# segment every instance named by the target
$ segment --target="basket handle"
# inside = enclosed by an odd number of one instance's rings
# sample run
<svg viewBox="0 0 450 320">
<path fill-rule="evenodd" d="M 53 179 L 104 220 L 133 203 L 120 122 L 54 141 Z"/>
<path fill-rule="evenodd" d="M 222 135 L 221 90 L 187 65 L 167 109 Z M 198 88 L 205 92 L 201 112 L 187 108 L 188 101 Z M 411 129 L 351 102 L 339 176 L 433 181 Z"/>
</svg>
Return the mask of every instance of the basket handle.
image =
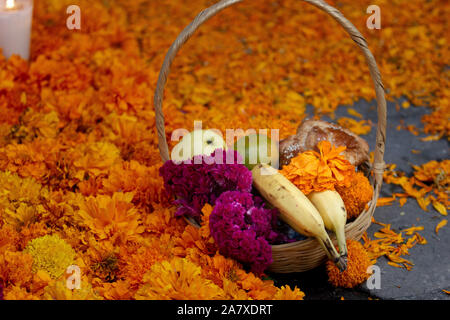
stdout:
<svg viewBox="0 0 450 320">
<path fill-rule="evenodd" d="M 374 161 L 372 165 L 372 170 L 374 174 L 375 190 L 375 202 L 378 197 L 378 193 L 381 187 L 385 164 L 383 160 L 385 148 L 386 117 L 387 113 L 384 89 L 381 79 L 380 73 L 373 55 L 369 49 L 366 40 L 350 21 L 345 18 L 340 11 L 321 0 L 302 0 L 313 5 L 331 15 L 347 32 L 356 43 L 362 51 L 366 59 L 374 85 L 376 93 L 378 120 L 376 138 L 376 144 L 374 152 Z M 154 96 L 155 118 L 160 154 L 163 162 L 169 160 L 169 152 L 166 137 L 164 116 L 162 110 L 162 100 L 165 86 L 170 68 L 177 53 L 198 28 L 199 26 L 224 9 L 236 3 L 242 2 L 244 0 L 222 0 L 200 12 L 194 19 L 178 36 L 169 49 L 166 55 L 160 71 Z"/>
</svg>

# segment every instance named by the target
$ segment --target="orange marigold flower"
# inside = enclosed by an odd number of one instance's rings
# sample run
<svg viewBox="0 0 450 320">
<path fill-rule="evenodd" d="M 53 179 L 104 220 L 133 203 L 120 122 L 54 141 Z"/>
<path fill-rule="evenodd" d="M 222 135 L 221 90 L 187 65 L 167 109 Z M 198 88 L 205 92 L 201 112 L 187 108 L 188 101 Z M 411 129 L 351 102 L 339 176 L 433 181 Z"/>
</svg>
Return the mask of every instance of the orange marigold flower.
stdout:
<svg viewBox="0 0 450 320">
<path fill-rule="evenodd" d="M 106 299 L 111 300 L 131 300 L 133 291 L 129 287 L 129 283 L 125 280 L 119 280 L 112 283 L 105 282 L 107 283 L 101 283 L 101 286 L 95 288 L 96 291 Z"/>
<path fill-rule="evenodd" d="M 247 292 L 242 287 L 240 283 L 241 278 L 238 274 L 238 272 L 246 273 L 242 269 L 242 265 L 234 259 L 228 258 L 218 253 L 211 257 L 202 253 L 200 250 L 192 249 L 187 252 L 186 258 L 198 265 L 202 267 L 202 276 L 212 281 L 224 290 L 227 298 L 238 299 L 249 299 Z"/>
<path fill-rule="evenodd" d="M 45 223 L 46 222 L 41 221 L 40 222 L 34 223 L 30 225 L 27 227 L 22 228 L 19 234 L 20 238 L 18 243 L 20 248 L 25 248 L 29 241 L 36 238 L 41 237 L 49 233 L 49 230 Z"/>
<path fill-rule="evenodd" d="M 163 185 L 164 185 L 163 179 L 159 175 L 159 165 L 148 167 L 134 160 L 122 162 L 115 165 L 111 168 L 110 173 L 107 178 L 102 181 L 103 186 L 99 192 L 104 193 L 111 194 L 118 190 L 122 190 L 124 192 L 133 192 L 134 195 L 133 202 L 137 204 L 153 206 L 160 203 L 165 204 L 169 204 L 169 196 L 164 191 Z"/>
<path fill-rule="evenodd" d="M 26 253 L 20 252 L 15 252 L 7 251 L 0 255 L 0 278 L 7 284 L 11 283 L 15 285 L 20 286 L 27 284 L 32 278 L 32 270 L 33 260 L 32 256 Z"/>
<path fill-rule="evenodd" d="M 44 187 L 31 177 L 22 178 L 17 174 L 7 171 L 5 172 L 0 172 L 0 193 L 2 196 L 0 200 L 0 212 L 2 212 L 0 218 L 5 223 L 12 226 L 18 230 L 31 224 L 37 219 L 46 211 L 42 203 L 44 199 L 47 199 L 49 194 L 47 187 Z"/>
<path fill-rule="evenodd" d="M 136 290 L 143 282 L 143 278 L 145 274 L 150 268 L 153 264 L 167 258 L 160 254 L 156 247 L 152 247 L 148 248 L 139 248 L 136 253 L 129 256 L 125 254 L 120 258 L 123 260 L 123 266 L 121 269 L 120 275 L 128 281 L 130 288 Z"/>
<path fill-rule="evenodd" d="M 4 298 L 6 300 L 39 300 L 39 298 L 31 293 L 27 291 L 27 289 L 19 286 L 14 285 L 9 288 L 6 288 Z"/>
<path fill-rule="evenodd" d="M 237 283 L 242 286 L 243 289 L 248 291 L 249 297 L 253 299 L 262 300 L 272 299 L 277 292 L 278 289 L 274 286 L 273 280 L 262 280 L 261 278 L 257 277 L 252 273 L 248 273 L 241 269 L 235 271 L 238 279 Z"/>
<path fill-rule="evenodd" d="M 96 176 L 100 174 L 105 173 L 119 160 L 120 152 L 118 148 L 112 143 L 100 141 L 101 142 L 96 142 L 78 145 L 75 150 L 73 166 L 79 171 L 74 176 L 80 180 L 83 180 L 86 174 Z"/>
<path fill-rule="evenodd" d="M 0 229 L 0 253 L 7 251 L 16 251 L 18 242 L 19 242 L 19 235 L 17 231 L 12 226 L 5 224 Z"/>
<path fill-rule="evenodd" d="M 336 186 L 336 190 L 340 195 L 344 202 L 346 208 L 347 214 L 347 219 L 352 219 L 358 217 L 363 210 L 367 204 L 372 198 L 373 194 L 373 189 L 369 181 L 362 172 L 357 172 L 353 177 L 351 181 L 351 185 L 347 187 Z"/>
<path fill-rule="evenodd" d="M 332 146 L 330 142 L 326 141 L 320 141 L 317 146 L 320 153 L 312 150 L 301 153 L 294 157 L 288 165 L 284 166 L 280 172 L 298 187 L 303 193 L 308 194 L 313 191 L 334 190 L 335 186 L 349 186 L 355 171 L 354 166 L 341 154 L 346 148 L 345 146 L 337 147 Z"/>
<path fill-rule="evenodd" d="M 347 240 L 348 256 L 348 260 L 347 269 L 341 273 L 332 261 L 327 261 L 326 266 L 329 282 L 337 287 L 353 288 L 369 278 L 370 274 L 367 273 L 367 269 L 371 264 L 371 262 L 366 251 L 360 242 L 353 240 Z"/>
<path fill-rule="evenodd" d="M 99 195 L 95 197 L 90 197 L 78 199 L 79 201 L 74 201 L 74 205 L 78 205 L 79 209 L 74 213 L 73 218 L 75 222 L 81 226 L 88 227 L 100 239 L 108 239 L 113 240 L 118 239 L 123 240 L 130 239 L 145 230 L 140 226 L 141 218 L 139 212 L 130 201 L 133 199 L 133 193 L 128 193 L 116 192 L 111 196 Z"/>
</svg>

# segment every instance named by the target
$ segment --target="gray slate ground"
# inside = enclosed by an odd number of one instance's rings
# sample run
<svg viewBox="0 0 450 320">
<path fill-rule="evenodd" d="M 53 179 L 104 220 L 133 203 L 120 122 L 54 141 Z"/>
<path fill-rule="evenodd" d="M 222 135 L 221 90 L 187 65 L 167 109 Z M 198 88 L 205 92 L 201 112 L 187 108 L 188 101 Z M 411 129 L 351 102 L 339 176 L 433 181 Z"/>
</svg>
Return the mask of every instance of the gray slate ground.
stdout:
<svg viewBox="0 0 450 320">
<path fill-rule="evenodd" d="M 364 284 L 354 289 L 347 289 L 335 288 L 328 283 L 324 266 L 304 273 L 280 274 L 269 274 L 271 278 L 275 280 L 276 285 L 288 284 L 292 286 L 296 285 L 304 291 L 307 299 L 366 299 L 370 298 L 381 299 L 431 299 L 450 300 L 450 295 L 445 294 L 442 289 L 450 290 L 450 224 L 440 229 L 438 236 L 435 232 L 435 226 L 444 218 L 430 205 L 427 212 L 423 211 L 414 199 L 408 198 L 407 202 L 403 207 L 399 207 L 398 202 L 390 206 L 385 206 L 377 208 L 374 215 L 376 220 L 385 223 L 390 223 L 393 229 L 397 231 L 414 225 L 419 226 L 424 226 L 425 230 L 418 232 L 428 240 L 427 245 L 417 245 L 410 249 L 410 256 L 405 257 L 415 264 L 411 271 L 389 266 L 386 258 L 380 257 L 377 262 L 381 272 L 381 288 L 369 290 Z M 397 169 L 407 173 L 409 177 L 413 171 L 411 165 L 420 165 L 432 160 L 450 159 L 449 143 L 445 140 L 423 142 L 419 139 L 428 135 L 421 133 L 418 137 L 406 130 L 397 130 L 397 126 L 403 121 L 405 126 L 411 124 L 420 129 L 424 127 L 420 118 L 431 111 L 428 107 L 411 107 L 407 109 L 396 110 L 395 103 L 388 102 L 388 118 L 385 163 L 396 163 Z M 375 101 L 369 102 L 363 100 L 356 103 L 351 107 L 361 113 L 365 119 L 370 119 L 375 125 L 377 122 L 376 105 Z M 384 184 L 380 196 L 391 196 L 392 192 L 403 192 L 396 186 Z M 370 133 L 365 137 L 373 151 L 376 129 L 374 126 Z M 341 106 L 336 112 L 337 118 L 343 116 L 352 117 L 347 112 L 347 106 Z M 373 235 L 381 226 L 373 224 L 368 230 L 369 237 L 373 239 Z M 416 154 L 412 153 L 412 149 L 422 151 Z M 312 108 L 308 108 L 308 113 L 312 114 Z M 403 100 L 399 99 L 400 105 Z"/>
</svg>

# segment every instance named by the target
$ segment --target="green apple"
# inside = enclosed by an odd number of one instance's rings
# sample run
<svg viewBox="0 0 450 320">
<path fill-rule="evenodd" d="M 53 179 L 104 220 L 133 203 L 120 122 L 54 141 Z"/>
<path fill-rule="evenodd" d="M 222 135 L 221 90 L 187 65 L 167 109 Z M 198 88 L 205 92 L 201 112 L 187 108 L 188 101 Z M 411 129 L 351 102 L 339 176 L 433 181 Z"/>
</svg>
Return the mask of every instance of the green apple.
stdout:
<svg viewBox="0 0 450 320">
<path fill-rule="evenodd" d="M 234 150 L 237 150 L 244 159 L 244 163 L 246 167 L 251 171 L 255 165 L 261 163 L 269 164 L 278 169 L 278 162 L 279 152 L 277 143 L 272 143 L 271 139 L 267 135 L 254 133 L 244 136 L 237 140 L 234 145 Z"/>
<path fill-rule="evenodd" d="M 221 135 L 213 130 L 194 130 L 188 134 L 183 137 L 179 143 L 172 149 L 171 159 L 179 162 L 190 159 L 197 155 L 209 155 L 217 149 L 222 149 L 226 150 L 226 144 Z"/>
</svg>

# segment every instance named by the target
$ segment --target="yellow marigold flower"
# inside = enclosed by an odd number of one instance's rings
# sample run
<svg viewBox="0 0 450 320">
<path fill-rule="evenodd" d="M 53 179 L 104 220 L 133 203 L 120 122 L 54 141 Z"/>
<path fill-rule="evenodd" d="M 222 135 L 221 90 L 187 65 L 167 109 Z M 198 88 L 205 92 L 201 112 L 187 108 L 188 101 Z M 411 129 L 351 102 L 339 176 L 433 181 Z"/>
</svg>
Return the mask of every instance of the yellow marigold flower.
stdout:
<svg viewBox="0 0 450 320">
<path fill-rule="evenodd" d="M 326 266 L 329 282 L 333 285 L 337 287 L 353 288 L 369 278 L 370 274 L 367 272 L 367 268 L 372 264 L 366 251 L 360 242 L 353 240 L 347 240 L 348 260 L 347 269 L 341 273 L 332 261 L 327 261 Z"/>
<path fill-rule="evenodd" d="M 18 232 L 11 226 L 6 224 L 0 228 L 0 253 L 4 252 L 5 251 L 16 251 L 19 240 L 19 236 Z"/>
<path fill-rule="evenodd" d="M 18 205 L 18 207 L 14 210 L 7 208 L 5 210 L 3 216 L 4 221 L 8 224 L 14 226 L 17 230 L 24 226 L 27 226 L 34 222 L 38 218 L 40 214 L 45 212 L 43 205 L 31 206 L 23 202 Z"/>
<path fill-rule="evenodd" d="M 175 258 L 170 261 L 164 261 L 154 264 L 144 276 L 144 280 L 145 284 L 136 293 L 135 298 L 139 300 L 149 299 L 154 300 L 166 300 L 170 299 L 183 300 L 200 300 L 223 299 L 225 295 L 222 289 L 209 280 L 201 276 L 201 268 L 188 260 L 183 258 Z"/>
<path fill-rule="evenodd" d="M 44 270 L 38 270 L 33 276 L 32 282 L 30 286 L 30 289 L 33 294 L 40 295 L 43 293 L 43 290 L 52 280 L 49 274 Z"/>
<path fill-rule="evenodd" d="M 132 290 L 130 290 L 130 286 L 127 280 L 119 280 L 112 283 L 105 282 L 100 284 L 101 286 L 95 288 L 105 299 L 110 300 L 128 300 L 132 299 Z"/>
<path fill-rule="evenodd" d="M 40 184 L 34 179 L 30 177 L 26 178 L 22 178 L 17 174 L 6 171 L 7 172 L 0 172 L 0 212 L 3 212 L 0 216 L 4 223 L 12 226 L 17 230 L 30 225 L 38 219 L 46 211 L 42 203 L 49 195 L 48 189 Z"/>
<path fill-rule="evenodd" d="M 57 279 L 65 272 L 67 267 L 74 261 L 75 256 L 75 252 L 69 244 L 57 235 L 47 235 L 37 238 L 29 242 L 24 251 L 28 253 L 33 257 L 33 264 L 32 271 L 35 273 L 41 269 L 45 270 L 53 279 Z"/>
<path fill-rule="evenodd" d="M 82 281 L 80 285 L 80 289 L 74 289 L 72 290 L 67 288 L 67 284 L 65 279 L 61 279 L 63 280 L 54 281 L 44 288 L 44 292 L 42 298 L 46 300 L 104 300 L 93 290 L 91 285 L 85 281 Z"/>
<path fill-rule="evenodd" d="M 47 113 L 41 113 L 36 111 L 32 109 L 28 109 L 21 115 L 21 124 L 14 133 L 14 137 L 16 137 L 21 143 L 33 141 L 36 137 L 53 138 L 57 136 L 58 132 L 59 120 L 58 113 L 54 111 Z"/>
<path fill-rule="evenodd" d="M 350 187 L 341 186 L 336 186 L 336 190 L 340 195 L 344 202 L 346 208 L 347 214 L 347 219 L 352 219 L 358 217 L 365 207 L 368 202 L 372 199 L 373 193 L 373 189 L 369 181 L 362 172 L 357 172 L 353 177 Z"/>
<path fill-rule="evenodd" d="M 292 290 L 289 285 L 288 285 L 280 287 L 277 292 L 272 299 L 277 300 L 303 300 L 303 299 L 305 295 L 300 289 L 296 287 Z"/>
<path fill-rule="evenodd" d="M 49 157 L 54 154 L 54 150 L 57 145 L 54 141 L 47 140 L 35 139 L 31 143 L 25 144 L 12 143 L 0 150 L 0 157 L 3 161 L 0 161 L 0 169 L 16 172 L 23 177 L 32 177 L 38 180 L 44 179 L 48 174 L 48 169 L 45 162 L 49 161 Z M 50 141 L 51 144 L 47 143 Z"/>
<path fill-rule="evenodd" d="M 21 202 L 23 201 L 29 203 L 36 204 L 40 203 L 41 199 L 48 196 L 48 190 L 36 181 L 35 179 L 27 177 L 25 178 L 20 177 L 18 174 L 6 171 L 4 172 L 0 172 L 0 194 L 2 197 L 2 199 L 7 199 L 11 202 Z"/>
<path fill-rule="evenodd" d="M 6 223 L 18 229 L 28 225 L 36 220 L 45 210 L 41 202 L 49 196 L 48 188 L 44 187 L 31 177 L 23 178 L 17 174 L 7 171 L 5 172 L 0 172 L 0 211 L 2 214 L 0 217 Z"/>
<path fill-rule="evenodd" d="M 167 207 L 158 204 L 154 204 L 154 211 L 146 216 L 144 222 L 145 227 L 147 232 L 158 235 L 164 233 L 179 235 L 184 231 L 186 224 L 182 219 L 177 219 L 174 216 L 176 209 L 175 207 Z"/>
<path fill-rule="evenodd" d="M 239 300 L 249 300 L 250 298 L 246 291 L 241 288 L 240 287 L 237 283 L 226 278 L 225 277 L 222 281 L 221 289 L 222 287 L 226 295 L 226 299 Z"/>
<path fill-rule="evenodd" d="M 14 285 L 5 290 L 4 300 L 39 300 L 39 298 L 26 290 L 26 288 Z"/>
</svg>

